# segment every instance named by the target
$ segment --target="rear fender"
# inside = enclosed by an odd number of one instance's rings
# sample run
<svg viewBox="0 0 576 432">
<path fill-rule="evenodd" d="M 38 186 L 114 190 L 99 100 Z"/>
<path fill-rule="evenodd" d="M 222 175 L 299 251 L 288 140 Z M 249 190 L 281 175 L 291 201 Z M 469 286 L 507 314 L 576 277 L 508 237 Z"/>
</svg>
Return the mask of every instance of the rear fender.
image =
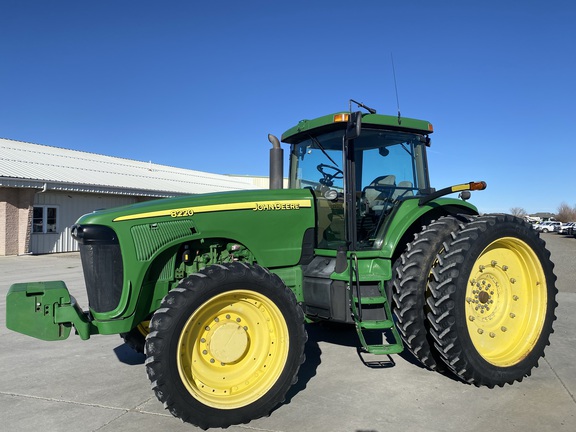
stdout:
<svg viewBox="0 0 576 432">
<path fill-rule="evenodd" d="M 478 211 L 476 207 L 464 201 L 450 198 L 441 198 L 429 202 L 423 205 L 419 205 L 418 199 L 411 199 L 401 202 L 399 206 L 394 209 L 391 214 L 387 216 L 386 220 L 379 229 L 375 246 L 380 249 L 384 258 L 395 258 L 401 253 L 405 243 L 412 240 L 413 233 L 420 231 L 422 226 L 442 216 L 460 214 L 478 215 Z"/>
</svg>

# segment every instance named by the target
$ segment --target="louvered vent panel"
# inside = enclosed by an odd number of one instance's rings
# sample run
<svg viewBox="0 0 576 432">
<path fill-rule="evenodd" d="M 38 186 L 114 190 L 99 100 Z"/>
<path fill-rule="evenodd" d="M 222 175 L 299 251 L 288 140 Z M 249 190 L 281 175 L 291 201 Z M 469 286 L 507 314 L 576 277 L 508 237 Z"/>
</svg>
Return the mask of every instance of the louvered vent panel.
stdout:
<svg viewBox="0 0 576 432">
<path fill-rule="evenodd" d="M 138 261 L 145 261 L 151 258 L 155 251 L 172 241 L 189 236 L 194 228 L 193 223 L 189 220 L 178 220 L 176 221 L 163 222 L 152 224 L 147 224 L 134 226 L 131 230 L 135 246 Z"/>
</svg>

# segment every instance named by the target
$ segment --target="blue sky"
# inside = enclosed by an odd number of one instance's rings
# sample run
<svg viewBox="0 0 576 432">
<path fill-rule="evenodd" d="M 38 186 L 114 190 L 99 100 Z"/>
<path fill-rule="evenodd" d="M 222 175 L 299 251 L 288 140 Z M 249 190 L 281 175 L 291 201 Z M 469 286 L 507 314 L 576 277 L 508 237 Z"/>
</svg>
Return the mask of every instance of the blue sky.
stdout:
<svg viewBox="0 0 576 432">
<path fill-rule="evenodd" d="M 562 202 L 575 206 L 576 146 L 570 130 L 576 123 L 576 3 L 570 0 L 526 1 L 297 1 L 150 1 L 144 0 L 52 1 L 0 0 L 0 137 L 217 173 L 266 175 L 268 171 L 268 133 L 279 135 L 300 120 L 347 109 L 350 97 L 363 102 L 382 113 L 397 114 L 391 59 L 393 53 L 402 116 L 427 119 L 436 127 L 429 155 L 432 185 L 437 188 L 474 180 L 486 180 L 489 189 L 473 194 L 472 201 L 484 212 L 504 212 L 519 206 L 530 212 L 555 211 Z"/>
</svg>

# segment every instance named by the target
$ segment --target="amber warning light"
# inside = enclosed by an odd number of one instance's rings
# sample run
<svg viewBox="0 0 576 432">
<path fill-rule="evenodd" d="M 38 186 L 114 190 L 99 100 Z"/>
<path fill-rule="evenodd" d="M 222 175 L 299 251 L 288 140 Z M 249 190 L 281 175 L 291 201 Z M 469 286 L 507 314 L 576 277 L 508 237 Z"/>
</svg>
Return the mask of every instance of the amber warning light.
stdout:
<svg viewBox="0 0 576 432">
<path fill-rule="evenodd" d="M 487 186 L 487 183 L 483 181 L 479 181 L 481 182 L 472 182 L 468 185 L 470 185 L 470 190 L 485 190 Z"/>
<path fill-rule="evenodd" d="M 338 114 L 335 114 L 333 118 L 333 122 L 347 122 L 349 119 L 349 114 L 347 113 L 342 113 Z"/>
</svg>

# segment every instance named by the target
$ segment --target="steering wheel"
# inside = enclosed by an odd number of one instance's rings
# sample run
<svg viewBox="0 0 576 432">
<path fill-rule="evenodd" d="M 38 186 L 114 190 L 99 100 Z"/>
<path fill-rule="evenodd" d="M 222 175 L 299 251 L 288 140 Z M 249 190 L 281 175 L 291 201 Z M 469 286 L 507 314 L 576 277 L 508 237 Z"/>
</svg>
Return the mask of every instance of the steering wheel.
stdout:
<svg viewBox="0 0 576 432">
<path fill-rule="evenodd" d="M 320 184 L 330 187 L 333 185 L 333 179 L 343 179 L 343 171 L 337 167 L 329 165 L 323 164 L 318 164 L 317 169 L 323 176 L 323 178 L 319 180 Z"/>
</svg>

